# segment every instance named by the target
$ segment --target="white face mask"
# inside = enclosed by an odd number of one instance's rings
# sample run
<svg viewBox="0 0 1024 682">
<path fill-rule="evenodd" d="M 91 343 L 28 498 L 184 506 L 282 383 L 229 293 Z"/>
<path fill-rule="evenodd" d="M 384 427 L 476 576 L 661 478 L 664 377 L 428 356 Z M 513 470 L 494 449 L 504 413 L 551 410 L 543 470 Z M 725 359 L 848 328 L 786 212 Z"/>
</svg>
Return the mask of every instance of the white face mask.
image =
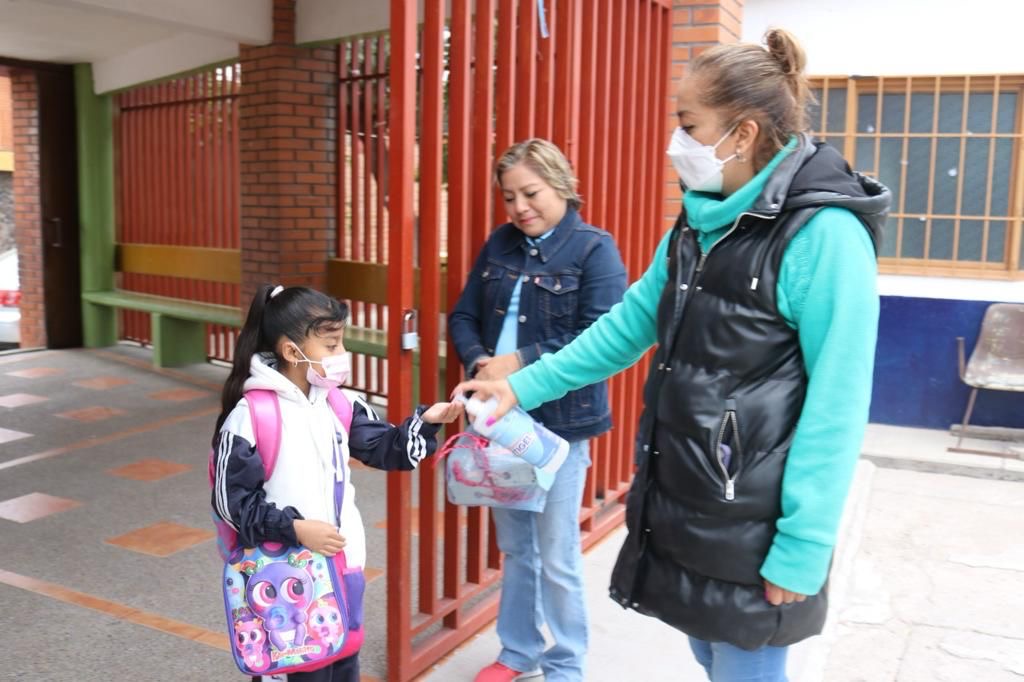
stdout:
<svg viewBox="0 0 1024 682">
<path fill-rule="evenodd" d="M 735 129 L 735 125 L 713 145 L 704 145 L 693 138 L 678 126 L 673 134 L 666 152 L 681 180 L 687 189 L 696 191 L 720 193 L 722 189 L 724 164 L 736 157 L 736 153 L 723 160 L 716 157 L 715 150 Z"/>
<path fill-rule="evenodd" d="M 351 371 L 351 357 L 350 353 L 327 356 L 320 361 L 310 361 L 296 344 L 296 348 L 303 359 L 302 361 L 309 363 L 306 377 L 310 384 L 324 388 L 333 388 L 348 381 Z M 323 377 L 311 365 L 320 364 L 325 372 Z"/>
</svg>

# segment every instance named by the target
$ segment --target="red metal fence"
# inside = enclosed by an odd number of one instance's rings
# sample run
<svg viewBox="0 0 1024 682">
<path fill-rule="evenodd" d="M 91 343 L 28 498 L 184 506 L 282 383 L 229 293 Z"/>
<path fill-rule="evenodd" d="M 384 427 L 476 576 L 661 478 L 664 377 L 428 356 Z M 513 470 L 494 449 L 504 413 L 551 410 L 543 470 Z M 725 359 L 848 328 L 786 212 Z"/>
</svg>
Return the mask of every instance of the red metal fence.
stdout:
<svg viewBox="0 0 1024 682">
<path fill-rule="evenodd" d="M 115 136 L 117 243 L 239 249 L 240 182 L 237 101 L 241 85 L 238 65 L 218 68 L 191 76 L 137 88 L 116 95 Z M 239 306 L 239 285 L 177 277 L 121 272 L 118 286 L 126 290 L 205 302 Z M 121 337 L 145 343 L 151 339 L 148 313 L 121 311 Z M 210 357 L 230 360 L 237 330 L 210 324 Z"/>
<path fill-rule="evenodd" d="M 664 116 L 668 79 L 669 3 L 659 0 L 544 0 L 542 14 L 534 0 L 451 0 L 451 16 L 446 28 L 445 0 L 426 0 L 422 18 L 411 1 L 391 0 L 390 57 L 387 218 L 389 241 L 381 246 L 388 259 L 389 412 L 407 414 L 415 399 L 430 403 L 442 388 L 438 384 L 441 340 L 441 295 L 451 308 L 460 291 L 472 261 L 493 225 L 506 220 L 491 181 L 492 160 L 514 141 L 533 136 L 549 137 L 567 153 L 581 180 L 585 219 L 615 234 L 632 278 L 637 278 L 649 261 L 662 228 Z M 403 475 L 388 475 L 389 679 L 409 680 L 491 619 L 495 613 L 500 557 L 486 510 L 444 505 L 439 473 L 425 466 L 416 479 Z M 633 470 L 633 442 L 645 362 L 611 381 L 616 429 L 596 441 L 581 517 L 587 547 L 621 522 L 624 497 Z M 419 314 L 422 354 L 418 397 L 407 391 L 415 376 L 411 353 L 399 351 L 401 313 L 414 305 L 414 266 L 421 267 Z M 448 390 L 460 377 L 460 368 L 449 343 L 445 377 Z M 414 486 L 418 495 L 419 540 L 414 552 L 410 531 Z M 441 262 L 447 267 L 447 289 L 441 292 Z M 443 507 L 443 529 L 433 521 Z"/>
</svg>

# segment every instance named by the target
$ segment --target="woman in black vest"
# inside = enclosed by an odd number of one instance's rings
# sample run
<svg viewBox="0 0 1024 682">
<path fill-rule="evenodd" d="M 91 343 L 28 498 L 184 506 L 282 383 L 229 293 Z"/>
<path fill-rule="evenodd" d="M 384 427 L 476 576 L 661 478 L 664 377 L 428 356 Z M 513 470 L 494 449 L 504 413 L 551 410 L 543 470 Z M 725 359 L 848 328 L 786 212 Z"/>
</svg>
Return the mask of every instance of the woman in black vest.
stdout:
<svg viewBox="0 0 1024 682">
<path fill-rule="evenodd" d="M 630 367 L 655 345 L 639 428 L 636 473 L 627 504 L 627 536 L 611 578 L 610 596 L 624 606 L 658 618 L 687 634 L 694 654 L 713 682 L 741 680 L 784 681 L 787 646 L 820 632 L 826 613 L 826 583 L 840 518 L 861 445 L 868 414 L 879 306 L 876 288 L 876 251 L 891 194 L 881 184 L 852 171 L 836 150 L 805 135 L 808 94 L 803 50 L 786 31 L 770 30 L 763 45 L 735 44 L 714 47 L 693 60 L 677 94 L 679 125 L 667 150 L 685 190 L 680 218 L 659 245 L 649 269 L 617 305 L 568 346 L 501 381 L 470 381 L 456 388 L 500 396 L 502 411 L 517 402 L 527 409 Z"/>
</svg>

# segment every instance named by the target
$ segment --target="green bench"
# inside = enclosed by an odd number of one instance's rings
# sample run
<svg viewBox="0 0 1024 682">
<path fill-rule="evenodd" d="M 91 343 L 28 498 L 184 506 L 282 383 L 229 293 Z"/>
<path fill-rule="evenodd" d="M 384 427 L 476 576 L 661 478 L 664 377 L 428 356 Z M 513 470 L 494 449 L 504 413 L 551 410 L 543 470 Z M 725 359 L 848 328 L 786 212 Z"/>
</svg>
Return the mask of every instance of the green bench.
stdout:
<svg viewBox="0 0 1024 682">
<path fill-rule="evenodd" d="M 131 310 L 149 313 L 151 320 L 151 336 L 154 364 L 159 367 L 175 367 L 189 364 L 206 362 L 208 358 L 207 350 L 209 342 L 206 325 L 215 324 L 240 328 L 243 323 L 242 315 L 238 307 L 194 302 L 166 297 L 120 290 L 107 291 L 82 293 L 82 298 L 87 304 L 115 309 Z"/>
<path fill-rule="evenodd" d="M 86 324 L 86 345 L 93 347 L 111 345 L 117 341 L 116 309 L 149 313 L 151 318 L 151 336 L 154 364 L 159 367 L 173 367 L 208 361 L 209 339 L 206 326 L 212 324 L 240 328 L 244 320 L 242 311 L 233 306 L 196 302 L 169 297 L 116 289 L 82 292 Z M 155 275 L 237 284 L 241 278 L 240 254 L 238 250 L 144 244 L 117 244 L 115 248 L 115 270 L 124 273 Z"/>
</svg>

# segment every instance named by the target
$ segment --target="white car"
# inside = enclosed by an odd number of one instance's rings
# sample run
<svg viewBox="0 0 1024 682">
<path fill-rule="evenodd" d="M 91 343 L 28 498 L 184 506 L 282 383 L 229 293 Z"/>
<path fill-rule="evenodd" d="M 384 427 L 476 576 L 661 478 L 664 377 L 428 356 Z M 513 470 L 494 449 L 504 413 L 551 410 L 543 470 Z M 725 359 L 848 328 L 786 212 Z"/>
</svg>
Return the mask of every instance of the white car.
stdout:
<svg viewBox="0 0 1024 682">
<path fill-rule="evenodd" d="M 0 254 L 0 351 L 9 345 L 17 345 L 20 340 L 20 295 L 17 251 L 12 249 Z"/>
</svg>

